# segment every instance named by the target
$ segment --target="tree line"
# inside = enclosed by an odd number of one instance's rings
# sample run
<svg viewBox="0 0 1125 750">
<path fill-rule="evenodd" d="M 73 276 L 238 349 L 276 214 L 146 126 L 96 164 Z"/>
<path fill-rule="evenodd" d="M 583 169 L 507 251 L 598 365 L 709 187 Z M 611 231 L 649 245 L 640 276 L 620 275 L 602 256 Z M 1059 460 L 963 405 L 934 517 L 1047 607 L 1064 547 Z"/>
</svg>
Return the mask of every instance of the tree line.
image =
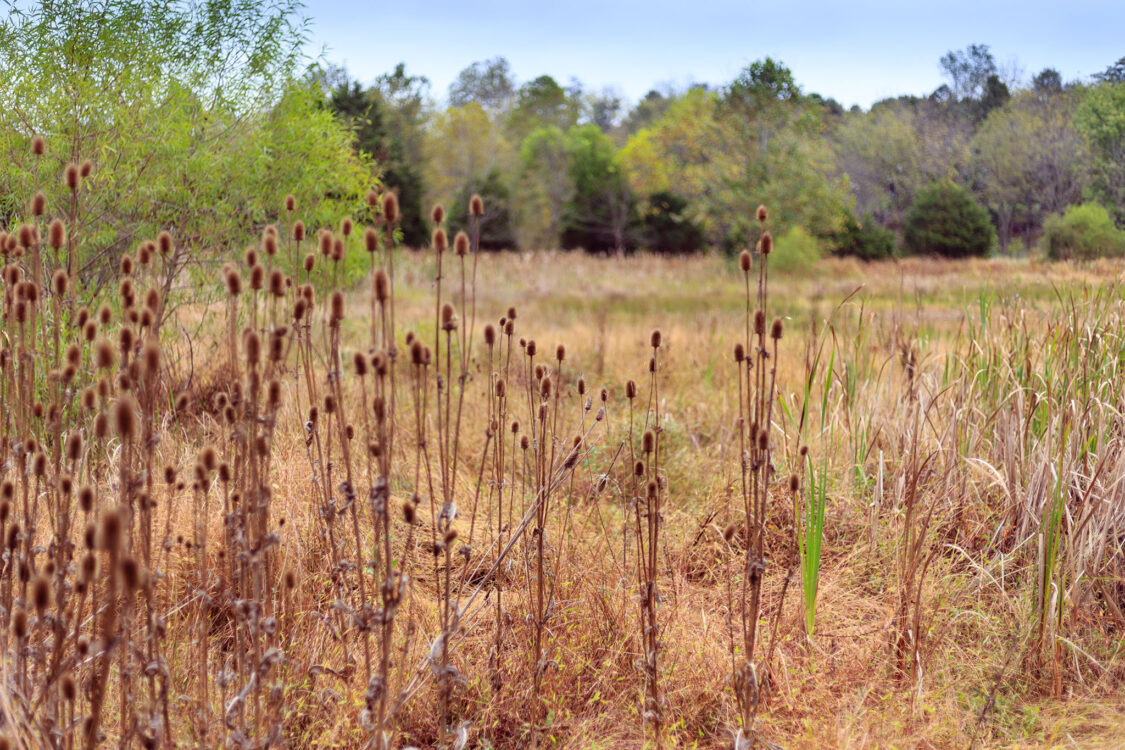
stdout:
<svg viewBox="0 0 1125 750">
<path fill-rule="evenodd" d="M 565 86 L 546 74 L 520 84 L 503 56 L 471 64 L 458 75 L 439 106 L 425 77 L 406 74 L 404 64 L 366 87 L 331 65 L 313 72 L 330 108 L 356 132 L 356 146 L 382 166 L 383 183 L 399 191 L 407 243 L 426 243 L 425 216 L 429 203 L 443 201 L 459 217 L 469 194 L 482 193 L 489 208 L 483 245 L 495 248 L 580 248 L 597 252 L 631 251 L 688 252 L 704 248 L 732 250 L 753 239 L 754 224 L 747 208 L 762 201 L 778 208 L 777 225 L 808 235 L 834 252 L 872 257 L 927 248 L 907 226 L 912 208 L 950 200 L 987 212 L 985 251 L 1014 252 L 1037 242 L 1054 217 L 1079 204 L 1100 206 L 1112 224 L 1125 224 L 1125 57 L 1088 81 L 1066 81 L 1051 67 L 1026 80 L 1001 68 L 987 45 L 975 44 L 948 53 L 938 61 L 946 82 L 926 96 L 902 96 L 847 110 L 832 98 L 804 91 L 786 65 L 767 57 L 749 65 L 727 84 L 651 91 L 630 109 L 612 88 L 593 92 L 574 79 Z M 956 214 L 953 220 L 973 226 L 976 215 Z"/>
</svg>

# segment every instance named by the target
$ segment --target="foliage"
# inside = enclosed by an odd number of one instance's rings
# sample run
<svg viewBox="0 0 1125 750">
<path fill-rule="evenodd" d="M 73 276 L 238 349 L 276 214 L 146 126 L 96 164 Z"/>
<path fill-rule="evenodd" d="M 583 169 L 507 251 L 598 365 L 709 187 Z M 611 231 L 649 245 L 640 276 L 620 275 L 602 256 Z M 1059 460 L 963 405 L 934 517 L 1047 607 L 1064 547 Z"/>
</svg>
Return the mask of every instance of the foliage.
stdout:
<svg viewBox="0 0 1125 750">
<path fill-rule="evenodd" d="M 475 101 L 489 111 L 500 112 L 505 110 L 511 105 L 515 92 L 515 85 L 508 60 L 500 55 L 487 60 L 475 62 L 460 72 L 449 88 L 449 102 L 451 106 L 461 107 Z"/>
<path fill-rule="evenodd" d="M 495 121 L 479 103 L 471 102 L 463 107 L 451 107 L 441 112 L 432 119 L 426 131 L 424 145 L 426 155 L 425 176 L 431 202 L 439 202 L 448 205 L 466 185 L 483 183 L 494 169 L 505 175 L 516 159 L 512 147 Z"/>
<path fill-rule="evenodd" d="M 1014 222 L 1022 217 L 1025 226 L 1024 237 L 1030 246 L 1031 228 L 1041 224 L 1045 213 L 1057 213 L 1080 198 L 1089 181 L 1089 160 L 1085 140 L 1073 125 L 1074 95 L 1043 95 L 1026 92 L 990 114 L 973 138 L 971 162 L 981 198 L 995 216 L 1001 251 L 1005 251 L 1012 237 Z"/>
<path fill-rule="evenodd" d="M 770 256 L 770 270 L 788 274 L 805 272 L 814 267 L 816 263 L 823 255 L 819 241 L 806 230 L 796 224 L 775 240 L 773 251 Z"/>
<path fill-rule="evenodd" d="M 1075 113 L 1075 120 L 1078 127 L 1089 140 L 1097 158 L 1095 165 L 1094 194 L 1105 205 L 1113 207 L 1115 222 L 1125 228 L 1125 81 L 1113 84 L 1101 84 L 1090 89 Z"/>
<path fill-rule="evenodd" d="M 535 129 L 523 142 L 520 149 L 519 202 L 515 207 L 520 245 L 527 248 L 550 249 L 558 247 L 562 236 L 565 210 L 574 193 L 574 186 L 568 162 L 568 149 L 566 135 L 554 125 Z"/>
<path fill-rule="evenodd" d="M 44 3 L 12 10 L 0 26 L 0 93 L 7 105 L 0 111 L 0 192 L 7 196 L 1 212 L 8 227 L 25 217 L 22 197 L 41 189 L 50 211 L 70 204 L 66 186 L 41 176 L 60 173 L 64 165 L 90 159 L 94 168 L 75 210 L 85 218 L 75 231 L 77 283 L 92 293 L 105 283 L 119 256 L 163 228 L 171 229 L 186 258 L 203 260 L 228 245 L 239 245 L 279 213 L 286 193 L 294 193 L 306 221 L 324 221 L 359 208 L 369 183 L 370 168 L 353 154 L 350 135 L 319 107 L 316 91 L 291 79 L 304 22 L 288 2 L 266 6 L 251 2 L 171 3 L 140 0 L 118 3 Z M 41 164 L 30 155 L 30 140 L 41 133 L 47 147 Z"/>
<path fill-rule="evenodd" d="M 843 219 L 840 230 L 832 236 L 832 251 L 834 255 L 855 257 L 865 260 L 880 260 L 892 258 L 896 255 L 896 245 L 894 233 L 880 226 L 870 214 L 866 214 L 860 219 L 849 213 Z"/>
<path fill-rule="evenodd" d="M 908 213 L 904 233 L 904 247 L 907 252 L 921 254 L 935 254 L 947 257 L 981 256 L 987 254 L 991 246 L 993 234 L 987 211 L 976 202 L 966 190 L 950 181 L 936 182 L 921 192 Z"/>
<path fill-rule="evenodd" d="M 661 253 L 690 253 L 699 251 L 703 245 L 703 232 L 701 227 L 690 218 L 688 200 L 675 193 L 662 190 L 647 197 L 643 211 L 643 224 L 641 242 L 643 248 Z"/>
<path fill-rule="evenodd" d="M 574 188 L 573 197 L 566 207 L 562 243 L 565 248 L 582 248 L 591 252 L 625 251 L 631 244 L 629 230 L 636 224 L 636 202 L 621 167 L 617 150 L 611 139 L 594 124 L 573 127 L 567 134 L 566 139 L 570 177 Z"/>
<path fill-rule="evenodd" d="M 493 167 L 482 180 L 467 182 L 456 196 L 450 207 L 449 226 L 454 231 L 467 230 L 469 223 L 469 205 L 471 197 L 475 194 L 483 198 L 484 212 L 480 224 L 480 248 L 486 250 L 501 250 L 516 249 L 518 245 L 514 231 L 512 216 L 511 196 L 499 170 Z"/>
<path fill-rule="evenodd" d="M 421 247 L 429 241 L 428 208 L 424 203 L 426 192 L 422 171 L 423 103 L 429 83 L 424 77 L 406 75 L 404 64 L 399 64 L 391 74 L 380 77 L 374 86 L 365 89 L 356 81 L 343 80 L 329 94 L 329 107 L 355 131 L 357 149 L 374 159 L 380 167 L 383 185 L 397 192 L 401 217 L 400 225 L 404 241 L 408 246 Z"/>
<path fill-rule="evenodd" d="M 1078 205 L 1069 206 L 1062 215 L 1053 215 L 1046 220 L 1043 238 L 1043 245 L 1049 258 L 1057 260 L 1086 260 L 1102 257 L 1113 257 L 1125 255 L 1125 231 L 1116 228 L 1108 211 L 1100 204 L 1089 202 Z"/>
</svg>

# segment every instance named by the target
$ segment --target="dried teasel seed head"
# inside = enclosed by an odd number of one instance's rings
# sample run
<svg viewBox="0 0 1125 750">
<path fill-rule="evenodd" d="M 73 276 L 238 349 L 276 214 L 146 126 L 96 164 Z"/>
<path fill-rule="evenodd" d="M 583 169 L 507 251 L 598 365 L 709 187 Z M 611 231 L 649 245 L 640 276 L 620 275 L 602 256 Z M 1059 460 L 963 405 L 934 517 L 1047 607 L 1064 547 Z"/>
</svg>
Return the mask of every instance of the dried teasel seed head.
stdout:
<svg viewBox="0 0 1125 750">
<path fill-rule="evenodd" d="M 586 391 L 586 382 L 583 377 L 580 377 L 577 382 L 577 390 L 579 395 L 581 396 L 585 395 Z"/>
<path fill-rule="evenodd" d="M 440 204 L 435 204 L 431 213 L 431 219 L 434 224 L 437 225 L 442 223 L 444 219 L 444 207 Z"/>
<path fill-rule="evenodd" d="M 800 487 L 800 480 L 797 474 L 791 474 L 789 478 L 789 488 L 791 493 L 797 493 Z"/>
<path fill-rule="evenodd" d="M 325 256 L 330 255 L 332 248 L 333 237 L 331 232 L 326 229 L 322 229 L 317 232 L 318 246 L 320 254 Z"/>
<path fill-rule="evenodd" d="M 435 251 L 440 254 L 445 252 L 447 248 L 447 236 L 444 228 L 438 227 L 432 232 L 432 246 Z"/>
<path fill-rule="evenodd" d="M 520 441 L 520 445 L 521 449 L 525 451 L 529 449 L 530 445 L 530 441 L 528 435 L 522 435 Z"/>
<path fill-rule="evenodd" d="M 250 270 L 250 277 L 249 286 L 254 290 L 260 290 L 263 288 L 265 279 L 265 269 L 260 265 L 253 265 Z"/>
<path fill-rule="evenodd" d="M 69 287 L 69 277 L 65 269 L 58 269 L 52 277 L 52 283 L 53 293 L 57 296 L 61 297 L 67 294 Z"/>
<path fill-rule="evenodd" d="M 224 280 L 229 296 L 236 297 L 241 294 L 242 288 L 242 277 L 238 270 L 232 266 L 228 266 L 224 274 Z"/>
<path fill-rule="evenodd" d="M 485 324 L 483 335 L 485 344 L 490 347 L 495 344 L 496 334 L 496 329 L 491 323 Z"/>
<path fill-rule="evenodd" d="M 398 201 L 397 196 L 394 192 L 388 191 L 382 196 L 382 212 L 384 221 L 389 224 L 393 224 L 397 222 L 398 218 Z"/>
<path fill-rule="evenodd" d="M 78 460 L 82 457 L 83 443 L 81 433 L 75 429 L 68 434 L 66 444 L 66 455 L 67 459 L 73 462 Z"/>
<path fill-rule="evenodd" d="M 247 362 L 251 367 L 256 366 L 260 363 L 261 357 L 261 341 L 260 337 L 256 331 L 252 330 L 247 332 L 244 338 L 244 345 Z"/>
<path fill-rule="evenodd" d="M 349 237 L 352 233 L 354 229 L 354 223 L 350 217 L 345 217 L 341 223 L 341 234 L 345 237 Z"/>
<path fill-rule="evenodd" d="M 637 460 L 634 465 L 634 476 L 639 477 L 644 475 L 645 471 L 645 465 L 643 461 Z"/>
<path fill-rule="evenodd" d="M 730 542 L 736 533 L 737 529 L 736 525 L 732 523 L 725 528 L 723 533 L 723 537 L 725 541 Z"/>
<path fill-rule="evenodd" d="M 371 253 L 375 253 L 378 249 L 378 236 L 374 228 L 367 227 L 364 232 L 364 243 L 366 252 Z"/>
<path fill-rule="evenodd" d="M 545 400 L 551 397 L 553 384 L 550 377 L 544 377 L 540 383 L 540 397 Z"/>
<path fill-rule="evenodd" d="M 636 397 L 636 383 L 632 380 L 628 380 L 625 385 L 625 394 L 626 398 L 631 400 Z"/>
<path fill-rule="evenodd" d="M 304 241 L 306 234 L 305 225 L 303 221 L 298 220 L 293 224 L 291 232 L 292 239 L 298 242 Z"/>
<path fill-rule="evenodd" d="M 36 192 L 32 198 L 31 207 L 31 214 L 36 217 L 41 216 L 45 213 L 46 203 L 46 199 L 42 192 Z"/>
<path fill-rule="evenodd" d="M 356 375 L 363 378 L 367 373 L 368 369 L 368 362 L 366 356 L 361 352 L 356 352 L 353 357 L 353 364 Z"/>
<path fill-rule="evenodd" d="M 758 245 L 758 249 L 761 254 L 766 255 L 770 254 L 772 251 L 772 236 L 770 232 L 765 231 L 759 240 Z"/>
<path fill-rule="evenodd" d="M 783 329 L 782 319 L 778 318 L 773 320 L 771 325 L 770 336 L 772 340 L 778 340 L 782 339 Z"/>
<path fill-rule="evenodd" d="M 557 361 L 561 362 L 565 360 L 566 352 L 565 346 L 560 344 L 556 348 L 556 357 Z"/>
<path fill-rule="evenodd" d="M 464 231 L 460 231 L 455 235 L 454 244 L 454 251 L 456 255 L 463 256 L 468 253 L 470 244 L 468 235 Z"/>
<path fill-rule="evenodd" d="M 72 191 L 77 190 L 80 180 L 79 168 L 76 164 L 71 163 L 66 165 L 64 172 L 64 180 L 67 187 Z"/>
<path fill-rule="evenodd" d="M 484 212 L 483 200 L 479 194 L 474 194 L 470 199 L 469 212 L 472 217 L 481 217 Z"/>
<path fill-rule="evenodd" d="M 742 363 L 745 359 L 745 349 L 743 344 L 740 342 L 735 344 L 733 353 L 734 359 L 736 363 Z"/>
<path fill-rule="evenodd" d="M 133 556 L 127 556 L 122 559 L 120 567 L 123 580 L 128 591 L 136 591 L 140 586 L 141 573 L 139 565 Z"/>
<path fill-rule="evenodd" d="M 89 177 L 92 172 L 93 168 L 93 164 L 91 160 L 87 159 L 82 162 L 79 169 L 80 176 L 84 179 Z"/>
<path fill-rule="evenodd" d="M 744 250 L 740 253 L 739 260 L 739 267 L 744 272 L 749 272 L 752 265 L 752 257 L 750 251 Z"/>
<path fill-rule="evenodd" d="M 657 480 L 650 480 L 647 484 L 647 495 L 649 499 L 653 499 L 657 497 L 658 493 L 659 486 Z"/>
<path fill-rule="evenodd" d="M 759 222 L 764 223 L 767 219 L 767 215 L 768 217 L 766 206 L 763 204 L 759 205 L 756 211 L 756 217 Z"/>
<path fill-rule="evenodd" d="M 286 288 L 284 275 L 280 270 L 275 268 L 269 273 L 268 288 L 271 295 L 277 298 L 284 297 Z"/>
<path fill-rule="evenodd" d="M 757 443 L 758 449 L 763 451 L 768 449 L 769 445 L 769 431 L 765 428 L 761 428 L 757 436 Z"/>
<path fill-rule="evenodd" d="M 312 252 L 305 255 L 303 262 L 303 270 L 307 273 L 311 273 L 315 266 L 315 256 Z"/>
<path fill-rule="evenodd" d="M 504 398 L 506 394 L 506 384 L 505 380 L 501 378 L 496 381 L 494 388 L 494 392 L 497 398 Z"/>
<path fill-rule="evenodd" d="M 136 429 L 136 419 L 137 419 L 135 402 L 130 397 L 126 396 L 118 400 L 114 407 L 114 423 L 116 432 L 122 440 L 129 440 L 134 436 Z"/>
<path fill-rule="evenodd" d="M 118 509 L 114 508 L 107 511 L 102 515 L 98 543 L 101 550 L 116 553 L 120 548 L 122 539 L 123 521 L 121 514 Z"/>
<path fill-rule="evenodd" d="M 332 318 L 338 321 L 344 319 L 344 300 L 343 293 L 337 290 L 332 293 L 330 300 L 330 309 Z"/>
<path fill-rule="evenodd" d="M 385 302 L 389 299 L 390 293 L 390 288 L 389 277 L 384 269 L 380 268 L 376 270 L 373 279 L 373 290 L 377 301 L 381 303 Z"/>
<path fill-rule="evenodd" d="M 40 156 L 44 154 L 45 150 L 45 143 L 43 138 L 39 135 L 35 135 L 32 140 L 31 146 L 32 154 L 36 156 Z"/>
<path fill-rule="evenodd" d="M 444 543 L 447 547 L 453 543 L 458 537 L 458 533 L 456 529 L 449 529 L 445 534 L 443 538 Z"/>
<path fill-rule="evenodd" d="M 760 336 L 765 334 L 765 313 L 761 310 L 757 310 L 754 315 L 753 324 L 753 330 L 755 334 Z"/>
<path fill-rule="evenodd" d="M 660 330 L 654 330 L 651 335 L 650 344 L 653 349 L 657 349 L 660 348 L 662 341 L 662 334 Z"/>
<path fill-rule="evenodd" d="M 647 454 L 652 453 L 655 449 L 655 433 L 651 430 L 646 430 L 642 437 L 642 451 Z"/>
<path fill-rule="evenodd" d="M 294 195 L 290 194 L 285 197 L 284 206 L 286 211 L 291 212 L 296 209 L 296 200 Z"/>
<path fill-rule="evenodd" d="M 526 347 L 526 352 L 527 356 L 532 357 L 536 356 L 537 350 L 537 346 L 535 340 L 527 340 Z"/>
<path fill-rule="evenodd" d="M 40 615 L 45 611 L 50 604 L 51 594 L 49 581 L 45 575 L 40 574 L 34 579 L 32 590 L 32 600 L 35 608 Z"/>
<path fill-rule="evenodd" d="M 407 525 L 413 525 L 416 516 L 415 513 L 415 507 L 413 503 L 408 501 L 404 503 L 402 507 L 403 519 Z"/>
<path fill-rule="evenodd" d="M 28 616 L 26 611 L 21 606 L 13 612 L 11 620 L 12 622 L 12 632 L 14 637 L 18 640 L 22 640 L 27 636 L 28 626 Z"/>
</svg>

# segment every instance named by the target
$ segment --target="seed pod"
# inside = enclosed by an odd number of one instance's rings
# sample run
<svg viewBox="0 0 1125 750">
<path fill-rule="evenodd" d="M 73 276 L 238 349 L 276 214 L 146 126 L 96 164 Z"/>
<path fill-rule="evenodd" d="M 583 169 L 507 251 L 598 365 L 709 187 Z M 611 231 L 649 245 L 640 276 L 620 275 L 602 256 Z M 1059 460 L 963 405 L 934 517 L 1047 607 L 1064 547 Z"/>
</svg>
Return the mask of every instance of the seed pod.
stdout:
<svg viewBox="0 0 1125 750">
<path fill-rule="evenodd" d="M 470 200 L 469 212 L 472 217 L 481 217 L 484 212 L 483 201 L 480 195 L 474 194 Z"/>
<path fill-rule="evenodd" d="M 291 234 L 293 239 L 298 242 L 304 241 L 306 234 L 306 229 L 303 221 L 298 220 L 293 225 Z"/>
<path fill-rule="evenodd" d="M 778 318 L 773 320 L 771 326 L 770 337 L 774 340 L 778 340 L 782 339 L 783 327 L 782 319 Z"/>
<path fill-rule="evenodd" d="M 654 349 L 660 348 L 662 341 L 662 335 L 660 330 L 654 330 L 651 335 L 650 345 Z"/>
<path fill-rule="evenodd" d="M 759 241 L 758 246 L 759 251 L 764 255 L 770 254 L 772 250 L 772 235 L 769 231 L 763 233 L 763 234 Z"/>
<path fill-rule="evenodd" d="M 744 249 L 740 254 L 739 259 L 739 264 L 740 268 L 744 273 L 748 273 L 750 271 L 752 264 L 752 258 L 750 252 Z"/>
<path fill-rule="evenodd" d="M 463 256 L 467 254 L 470 246 L 468 235 L 464 231 L 459 231 L 455 237 L 454 244 L 454 251 L 456 255 Z"/>
<path fill-rule="evenodd" d="M 79 169 L 77 165 L 71 163 L 66 165 L 64 172 L 64 178 L 66 186 L 72 191 L 77 190 L 80 180 Z"/>
<path fill-rule="evenodd" d="M 291 212 L 295 210 L 296 206 L 296 202 L 295 197 L 291 194 L 286 196 L 284 203 L 285 211 Z"/>
<path fill-rule="evenodd" d="M 350 236 L 354 228 L 353 220 L 349 217 L 345 217 L 341 223 L 341 234 L 345 237 Z"/>
<path fill-rule="evenodd" d="M 756 211 L 756 217 L 759 222 L 764 223 L 767 219 L 767 210 L 764 204 L 763 205 L 759 205 Z"/>
<path fill-rule="evenodd" d="M 483 335 L 485 344 L 490 347 L 494 345 L 495 341 L 496 331 L 495 327 L 490 323 L 485 325 Z"/>
<path fill-rule="evenodd" d="M 31 214 L 37 217 L 42 216 L 45 210 L 46 197 L 40 192 L 36 192 L 32 199 L 31 208 Z"/>
<path fill-rule="evenodd" d="M 432 238 L 432 248 L 439 254 L 444 253 L 447 248 L 447 236 L 445 230 L 439 227 L 433 231 Z"/>
<path fill-rule="evenodd" d="M 636 383 L 632 380 L 628 380 L 625 385 L 625 394 L 626 398 L 631 400 L 636 397 Z"/>
<path fill-rule="evenodd" d="M 651 454 L 655 449 L 655 433 L 651 430 L 647 430 L 643 433 L 642 440 L 642 451 L 646 454 Z"/>
<path fill-rule="evenodd" d="M 644 475 L 645 471 L 645 466 L 643 461 L 637 460 L 634 465 L 634 476 L 639 477 Z"/>
<path fill-rule="evenodd" d="M 384 269 L 380 268 L 376 270 L 373 279 L 373 287 L 376 300 L 380 303 L 384 303 L 389 299 L 390 293 L 390 288 L 389 277 Z"/>
<path fill-rule="evenodd" d="M 375 253 L 378 249 L 378 239 L 376 231 L 373 228 L 369 227 L 364 230 L 364 242 L 365 248 L 368 253 Z"/>
<path fill-rule="evenodd" d="M 756 335 L 764 335 L 765 331 L 765 313 L 761 310 L 757 310 L 754 315 L 753 324 L 753 330 Z"/>
<path fill-rule="evenodd" d="M 560 344 L 556 349 L 556 359 L 560 362 L 564 361 L 566 353 L 565 346 Z"/>
<path fill-rule="evenodd" d="M 434 224 L 441 224 L 444 219 L 444 207 L 440 204 L 435 204 L 431 213 L 431 219 Z"/>
<path fill-rule="evenodd" d="M 131 397 L 126 396 L 118 400 L 114 407 L 114 420 L 116 432 L 121 439 L 125 441 L 130 440 L 134 435 L 136 428 L 136 414 L 135 405 Z"/>
<path fill-rule="evenodd" d="M 336 320 L 342 320 L 344 316 L 344 300 L 343 293 L 337 289 L 331 294 L 330 302 L 331 316 Z"/>
<path fill-rule="evenodd" d="M 173 244 L 171 234 L 167 231 L 161 231 L 158 236 L 157 243 L 160 254 L 165 256 L 171 253 Z"/>
<path fill-rule="evenodd" d="M 734 360 L 738 363 L 742 363 L 745 359 L 745 349 L 743 344 L 740 342 L 735 344 L 734 349 Z"/>
<path fill-rule="evenodd" d="M 35 135 L 33 138 L 31 147 L 33 155 L 40 156 L 44 154 L 45 150 L 45 143 L 43 138 L 39 135 Z"/>
<path fill-rule="evenodd" d="M 387 191 L 382 198 L 382 210 L 384 221 L 390 224 L 394 224 L 398 219 L 398 201 L 395 192 Z"/>
</svg>

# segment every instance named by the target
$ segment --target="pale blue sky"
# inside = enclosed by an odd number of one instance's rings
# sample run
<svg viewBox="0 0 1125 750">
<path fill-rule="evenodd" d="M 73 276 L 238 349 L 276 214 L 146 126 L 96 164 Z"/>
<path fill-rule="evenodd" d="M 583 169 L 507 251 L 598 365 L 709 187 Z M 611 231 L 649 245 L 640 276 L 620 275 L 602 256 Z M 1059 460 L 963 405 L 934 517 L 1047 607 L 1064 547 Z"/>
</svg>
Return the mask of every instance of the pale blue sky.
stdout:
<svg viewBox="0 0 1125 750">
<path fill-rule="evenodd" d="M 326 60 L 344 64 L 354 76 L 366 82 L 404 60 L 409 72 L 429 77 L 436 98 L 443 99 L 451 81 L 468 64 L 497 55 L 506 56 L 520 82 L 547 72 L 565 85 L 574 76 L 590 90 L 613 85 L 632 103 L 659 84 L 724 83 L 755 59 L 770 55 L 789 66 L 804 89 L 865 107 L 881 98 L 906 93 L 927 94 L 942 82 L 937 60 L 946 52 L 975 42 L 988 43 L 1001 67 L 1018 66 L 1025 80 L 1047 66 L 1058 68 L 1064 79 L 1087 78 L 1125 55 L 1125 3 L 1121 0 L 1071 0 L 1067 2 L 992 0 L 947 0 L 943 2 L 898 0 L 736 2 L 732 0 L 649 0 L 645 2 L 582 0 L 554 3 L 518 2 L 514 0 L 397 0 L 308 0 L 306 11 L 312 19 L 310 53 L 324 51 Z"/>
</svg>

